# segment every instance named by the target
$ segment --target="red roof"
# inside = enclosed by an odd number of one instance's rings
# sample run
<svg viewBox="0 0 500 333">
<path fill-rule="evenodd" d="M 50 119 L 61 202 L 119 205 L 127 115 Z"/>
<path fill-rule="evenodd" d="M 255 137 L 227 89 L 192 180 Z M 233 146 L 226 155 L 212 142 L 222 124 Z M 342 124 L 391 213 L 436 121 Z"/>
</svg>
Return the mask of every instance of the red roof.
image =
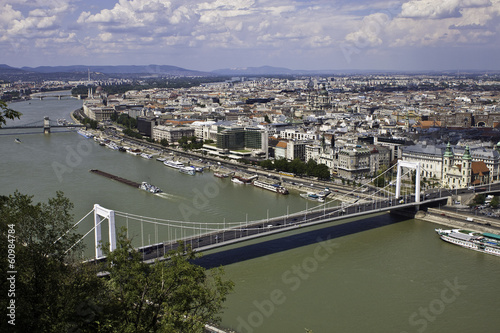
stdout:
<svg viewBox="0 0 500 333">
<path fill-rule="evenodd" d="M 287 142 L 284 141 L 280 141 L 277 145 L 276 147 L 283 148 L 287 148 Z"/>
<path fill-rule="evenodd" d="M 483 176 L 489 174 L 490 172 L 490 171 L 484 161 L 475 161 L 473 162 L 472 163 L 472 174 L 475 175 Z"/>
</svg>

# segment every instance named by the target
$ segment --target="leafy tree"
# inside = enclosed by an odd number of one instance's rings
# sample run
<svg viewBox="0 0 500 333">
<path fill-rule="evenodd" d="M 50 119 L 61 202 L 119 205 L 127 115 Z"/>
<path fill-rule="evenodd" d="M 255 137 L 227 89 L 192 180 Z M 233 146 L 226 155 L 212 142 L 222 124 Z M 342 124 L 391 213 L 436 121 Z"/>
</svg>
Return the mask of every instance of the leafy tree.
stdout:
<svg viewBox="0 0 500 333">
<path fill-rule="evenodd" d="M 198 142 L 196 136 L 192 136 L 190 137 L 183 136 L 178 140 L 179 146 L 183 148 L 184 150 L 188 150 L 199 149 L 203 147 L 203 143 L 202 141 Z"/>
<path fill-rule="evenodd" d="M 479 194 L 475 196 L 473 200 L 474 204 L 479 205 L 481 205 L 485 203 L 485 200 L 486 198 L 484 194 Z"/>
<path fill-rule="evenodd" d="M 316 167 L 315 172 L 315 176 L 323 180 L 330 180 L 331 176 L 329 168 L 324 164 L 318 164 Z"/>
<path fill-rule="evenodd" d="M 290 164 L 290 172 L 292 172 L 297 175 L 301 175 L 305 173 L 306 171 L 306 167 L 304 163 L 300 159 L 296 158 Z"/>
<path fill-rule="evenodd" d="M 9 267 L 8 256 L 1 256 L 0 271 L 5 278 L 7 270 L 16 270 L 15 301 L 16 310 L 15 326 L 9 325 L 7 320 L 1 320 L 0 332 L 202 332 L 205 322 L 218 322 L 223 303 L 234 284 L 222 278 L 222 268 L 209 271 L 190 262 L 198 256 L 190 249 L 180 245 L 177 251 L 169 253 L 169 259 L 149 265 L 141 261 L 141 256 L 133 247 L 123 231 L 117 238 L 117 249 L 111 253 L 104 246 L 107 262 L 97 265 L 85 264 L 76 258 L 84 246 L 76 245 L 81 236 L 70 231 L 72 226 L 71 202 L 60 192 L 46 203 L 33 203 L 32 197 L 15 192 L 11 197 L 0 196 L 0 244 L 2 249 L 7 249 L 9 244 L 15 244 L 15 262 Z M 11 282 L 4 278 L 0 282 L 3 295 L 7 295 Z M 9 306 L 11 297 L 0 297 L 0 305 L 4 310 Z M 108 278 L 99 278 L 97 274 L 100 270 L 109 272 Z M 15 230 L 15 242 L 8 240 L 9 230 Z"/>
<path fill-rule="evenodd" d="M 289 170 L 289 164 L 287 160 L 283 158 L 281 158 L 279 159 L 274 161 L 274 166 L 275 170 L 286 172 L 290 171 Z"/>
<path fill-rule="evenodd" d="M 168 260 L 158 261 L 151 265 L 142 262 L 140 253 L 134 249 L 122 230 L 117 239 L 117 248 L 112 252 L 103 248 L 108 261 L 105 270 L 109 272 L 109 279 L 108 284 L 110 291 L 111 310 L 104 319 L 105 327 L 110 327 L 109 332 L 203 332 L 204 324 L 208 322 L 216 322 L 220 320 L 218 314 L 227 295 L 232 289 L 234 284 L 230 281 L 224 281 L 222 268 L 216 269 L 207 274 L 205 269 L 190 262 L 198 256 L 189 247 L 185 248 L 180 242 L 177 250 L 168 254 Z"/>
<path fill-rule="evenodd" d="M 141 134 L 136 131 L 135 131 L 131 129 L 127 128 L 123 130 L 123 132 L 125 135 L 133 137 L 138 139 L 142 139 L 144 137 Z"/>
<path fill-rule="evenodd" d="M 274 169 L 274 165 L 272 161 L 270 160 L 262 160 L 264 161 L 260 161 L 259 164 L 262 168 L 264 168 L 268 170 L 270 170 Z"/>
<path fill-rule="evenodd" d="M 499 196 L 494 196 L 490 203 L 490 205 L 491 207 L 496 209 L 496 207 L 497 209 L 500 203 L 500 199 Z"/>
<path fill-rule="evenodd" d="M 264 121 L 267 123 L 271 123 L 271 121 L 268 115 L 266 114 L 264 118 Z"/>
<path fill-rule="evenodd" d="M 169 143 L 167 139 L 165 138 L 163 138 L 160 142 L 161 145 L 167 147 L 169 146 Z"/>
<path fill-rule="evenodd" d="M 373 181 L 374 182 L 374 186 L 380 187 L 384 187 L 386 184 L 385 175 L 383 176 L 379 176 L 386 170 L 380 170 L 378 171 L 377 171 L 376 175 Z"/>
<path fill-rule="evenodd" d="M 0 128 L 4 125 L 6 124 L 6 119 L 10 119 L 14 120 L 15 118 L 19 119 L 22 114 L 22 113 L 19 112 L 11 109 L 7 107 L 7 103 L 4 101 L 0 100 Z"/>
<path fill-rule="evenodd" d="M 306 174 L 309 176 L 313 176 L 315 174 L 315 170 L 317 166 L 317 162 L 311 159 L 309 159 L 306 164 Z"/>
<path fill-rule="evenodd" d="M 92 321 L 97 313 L 96 300 L 102 289 L 102 282 L 92 268 L 82 266 L 75 258 L 83 246 L 72 247 L 81 236 L 74 233 L 66 233 L 71 227 L 72 216 L 70 212 L 73 206 L 69 200 L 63 196 L 62 192 L 57 192 L 56 197 L 48 200 L 48 203 L 33 203 L 32 197 L 16 192 L 12 195 L 0 198 L 0 213 L 1 249 L 7 249 L 7 243 L 15 245 L 15 262 L 13 267 L 8 267 L 7 256 L 3 256 L 0 268 L 3 277 L 7 276 L 7 268 L 17 271 L 15 279 L 15 303 L 16 309 L 15 326 L 4 327 L 8 322 L 2 319 L 2 332 L 60 332 L 72 330 L 76 327 L 93 331 Z M 3 295 L 7 295 L 8 282 L 4 277 L 1 281 Z M 1 308 L 6 309 L 10 299 L 3 296 L 0 300 Z M 9 230 L 14 230 L 15 242 L 8 242 Z"/>
</svg>

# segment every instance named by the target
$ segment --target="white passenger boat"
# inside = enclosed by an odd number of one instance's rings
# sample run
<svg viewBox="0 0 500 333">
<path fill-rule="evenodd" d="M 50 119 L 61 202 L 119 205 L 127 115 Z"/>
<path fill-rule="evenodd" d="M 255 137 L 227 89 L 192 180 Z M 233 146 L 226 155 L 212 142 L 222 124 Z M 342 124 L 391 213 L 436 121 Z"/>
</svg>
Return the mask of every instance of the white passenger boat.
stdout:
<svg viewBox="0 0 500 333">
<path fill-rule="evenodd" d="M 483 233 L 464 230 L 456 229 L 447 230 L 439 229 L 435 229 L 441 239 L 447 242 L 466 248 L 473 250 L 498 256 L 500 256 L 500 235 L 495 234 L 491 233 Z"/>
<path fill-rule="evenodd" d="M 196 171 L 194 167 L 190 166 L 183 166 L 179 168 L 179 172 L 191 175 L 195 175 L 196 173 Z"/>
<path fill-rule="evenodd" d="M 92 133 L 87 131 L 83 129 L 81 129 L 77 131 L 78 134 L 86 138 L 92 138 L 95 136 Z"/>
<path fill-rule="evenodd" d="M 140 154 L 141 157 L 147 159 L 152 159 L 153 157 L 153 155 L 149 154 L 143 152 L 143 153 Z"/>
<path fill-rule="evenodd" d="M 175 169 L 179 169 L 185 165 L 181 162 L 179 161 L 175 161 L 169 160 L 164 162 L 164 165 Z"/>
<path fill-rule="evenodd" d="M 105 146 L 110 149 L 114 150 L 118 150 L 119 148 L 119 147 L 115 142 L 111 141 L 107 143 L 106 142 Z"/>
<path fill-rule="evenodd" d="M 245 182 L 241 180 L 237 177 L 234 177 L 234 175 L 231 179 L 231 181 L 237 184 L 246 184 Z"/>
<path fill-rule="evenodd" d="M 285 194 L 289 194 L 288 190 L 284 187 L 279 184 L 275 184 L 267 183 L 262 181 L 256 180 L 254 180 L 253 183 L 254 186 L 262 188 L 276 193 Z"/>
</svg>

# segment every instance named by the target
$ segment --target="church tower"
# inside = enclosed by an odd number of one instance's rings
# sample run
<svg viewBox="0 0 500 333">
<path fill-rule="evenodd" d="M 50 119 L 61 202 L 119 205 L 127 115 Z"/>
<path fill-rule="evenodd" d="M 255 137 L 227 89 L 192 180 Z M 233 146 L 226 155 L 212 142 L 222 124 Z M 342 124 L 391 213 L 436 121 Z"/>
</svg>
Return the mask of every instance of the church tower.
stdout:
<svg viewBox="0 0 500 333">
<path fill-rule="evenodd" d="M 466 187 L 471 185 L 472 167 L 472 158 L 470 153 L 469 146 L 466 146 L 465 151 L 462 157 L 462 181 L 461 183 L 462 187 Z"/>
<path fill-rule="evenodd" d="M 443 158 L 443 176 L 447 174 L 452 166 L 453 166 L 454 159 L 454 155 L 451 146 L 452 145 L 448 142 Z"/>
</svg>

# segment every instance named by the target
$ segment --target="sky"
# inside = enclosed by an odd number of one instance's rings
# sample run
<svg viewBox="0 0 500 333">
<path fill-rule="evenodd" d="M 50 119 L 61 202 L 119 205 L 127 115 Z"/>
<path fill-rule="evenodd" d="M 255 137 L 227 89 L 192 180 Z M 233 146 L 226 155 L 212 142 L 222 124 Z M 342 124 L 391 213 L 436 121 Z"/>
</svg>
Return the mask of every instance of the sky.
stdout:
<svg viewBox="0 0 500 333">
<path fill-rule="evenodd" d="M 500 0 L 270 0 L 0 0 L 0 63 L 16 67 L 28 66 L 85 65 L 171 65 L 196 70 L 208 71 L 217 69 L 271 66 L 310 70 L 450 70 L 500 70 Z"/>
</svg>

